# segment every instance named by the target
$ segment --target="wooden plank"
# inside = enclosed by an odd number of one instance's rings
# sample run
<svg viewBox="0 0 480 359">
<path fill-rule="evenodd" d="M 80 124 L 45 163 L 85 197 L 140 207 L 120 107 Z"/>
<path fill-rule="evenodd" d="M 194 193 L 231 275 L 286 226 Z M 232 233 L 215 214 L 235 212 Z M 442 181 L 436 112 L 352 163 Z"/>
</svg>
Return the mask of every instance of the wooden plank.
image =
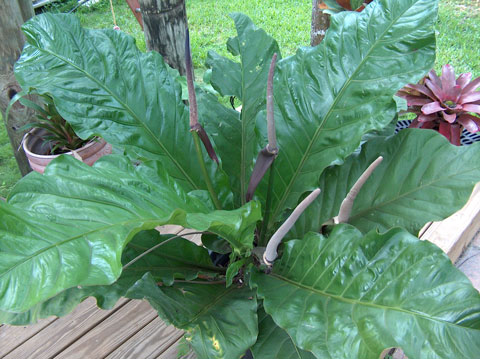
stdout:
<svg viewBox="0 0 480 359">
<path fill-rule="evenodd" d="M 136 359 L 140 358 L 145 359 L 152 359 L 157 357 L 165 351 L 179 339 L 183 336 L 183 331 L 180 330 L 172 326 L 168 326 L 158 317 L 151 322 L 113 352 L 105 358 L 108 359 Z"/>
<path fill-rule="evenodd" d="M 177 225 L 164 225 L 162 226 L 156 226 L 158 227 L 154 228 L 162 234 L 172 234 L 176 235 L 183 231 L 184 229 L 184 227 Z"/>
<path fill-rule="evenodd" d="M 463 251 L 473 239 L 475 235 L 480 229 L 480 182 L 475 187 L 469 200 L 462 209 L 446 219 L 440 222 L 433 222 L 424 232 L 420 239 L 424 240 L 428 240 L 442 249 L 454 263 L 459 258 Z"/>
<path fill-rule="evenodd" d="M 55 359 L 68 359 L 103 358 L 111 353 L 145 326 L 156 318 L 157 314 L 146 301 L 130 301 L 125 305 L 95 327 L 62 352 L 55 356 Z"/>
<path fill-rule="evenodd" d="M 34 111 L 18 103 L 12 106 L 9 113 L 8 120 L 5 116 L 5 112 L 11 99 L 22 90 L 15 78 L 13 71 L 13 66 L 20 56 L 24 43 L 24 36 L 21 31 L 21 25 L 30 18 L 34 16 L 34 12 L 31 0 L 1 0 L 0 13 L 0 115 L 2 115 L 4 124 L 0 124 L 5 127 L 10 140 L 11 145 L 14 150 L 13 153 L 19 167 L 21 173 L 24 175 L 31 171 L 25 153 L 20 145 L 22 141 L 25 131 L 18 130 L 28 123 L 33 122 L 36 118 Z M 20 147 L 19 151 L 15 150 Z"/>
<path fill-rule="evenodd" d="M 138 0 L 126 0 L 126 1 L 137 21 L 140 25 L 143 32 L 143 23 L 142 16 L 140 12 L 140 6 Z"/>
<path fill-rule="evenodd" d="M 4 359 L 33 358 L 40 359 L 53 357 L 58 353 L 66 348 L 83 335 L 92 329 L 93 327 L 107 318 L 129 301 L 124 299 L 118 302 L 114 310 L 111 311 L 101 310 L 96 306 L 96 302 L 94 298 L 89 298 L 77 306 L 74 311 L 68 315 L 57 320 L 39 332 L 7 355 Z"/>
<path fill-rule="evenodd" d="M 432 225 L 435 222 L 429 222 L 425 224 L 419 232 L 418 234 L 418 238 L 421 238 Z"/>
<path fill-rule="evenodd" d="M 9 353 L 27 341 L 59 318 L 54 317 L 50 317 L 42 320 L 37 323 L 33 325 L 25 326 L 16 326 L 2 325 L 0 328 L 0 358 L 2 358 Z"/>
<path fill-rule="evenodd" d="M 187 229 L 181 226 L 175 225 L 163 225 L 165 226 L 160 226 L 156 227 L 157 232 L 158 231 L 162 234 L 171 234 L 180 235 L 184 238 L 189 240 L 194 243 L 200 246 L 202 245 L 201 240 L 201 234 L 186 235 L 182 235 L 183 233 L 197 232 L 193 229 Z"/>
<path fill-rule="evenodd" d="M 180 341 L 180 339 L 175 343 L 167 350 L 159 356 L 158 355 L 157 359 L 195 359 L 197 358 L 194 352 L 190 351 L 187 355 L 185 355 L 179 358 L 178 355 L 178 345 Z"/>
</svg>

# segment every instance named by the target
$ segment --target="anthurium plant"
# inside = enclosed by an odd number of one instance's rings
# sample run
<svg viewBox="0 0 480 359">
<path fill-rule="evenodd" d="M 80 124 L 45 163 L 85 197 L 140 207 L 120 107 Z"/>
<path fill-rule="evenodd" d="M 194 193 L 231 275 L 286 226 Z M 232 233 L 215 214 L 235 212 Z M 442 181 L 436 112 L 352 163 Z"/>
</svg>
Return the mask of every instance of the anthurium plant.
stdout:
<svg viewBox="0 0 480 359">
<path fill-rule="evenodd" d="M 299 49 L 295 55 L 283 59 L 276 41 L 242 14 L 232 14 L 238 35 L 228 40 L 229 59 L 210 51 L 207 62 L 212 71 L 210 81 L 221 97 L 234 97 L 242 106 L 240 112 L 226 105 L 224 100 L 193 85 L 192 71 L 188 71 L 188 105 L 182 99 L 181 79 L 156 52 L 141 53 L 131 37 L 114 30 L 83 30 L 74 16 L 42 14 L 23 26 L 28 43 L 14 71 L 23 88 L 51 94 L 58 109 L 82 138 L 97 134 L 124 151 L 124 155 L 105 156 L 91 168 L 65 155 L 54 160 L 42 175 L 34 172 L 21 180 L 0 207 L 0 318 L 3 323 L 27 324 L 51 315 L 64 315 L 89 296 L 96 297 L 99 307 L 111 308 L 120 297 L 148 300 L 163 320 L 185 331 L 185 336 L 199 358 L 239 358 L 249 349 L 255 358 L 377 358 L 385 348 L 401 347 L 409 358 L 475 358 L 480 352 L 480 295 L 438 248 L 415 237 L 425 222 L 443 219 L 463 206 L 480 176 L 479 144 L 462 147 L 453 146 L 436 131 L 409 129 L 394 136 L 391 124 L 398 112 L 393 96 L 405 84 L 418 82 L 434 64 L 437 2 L 430 0 L 382 0 L 372 2 L 361 12 L 344 12 L 332 17 L 331 27 L 319 47 Z M 202 233 L 202 247 L 180 237 L 158 233 L 155 227 L 172 223 Z"/>
</svg>

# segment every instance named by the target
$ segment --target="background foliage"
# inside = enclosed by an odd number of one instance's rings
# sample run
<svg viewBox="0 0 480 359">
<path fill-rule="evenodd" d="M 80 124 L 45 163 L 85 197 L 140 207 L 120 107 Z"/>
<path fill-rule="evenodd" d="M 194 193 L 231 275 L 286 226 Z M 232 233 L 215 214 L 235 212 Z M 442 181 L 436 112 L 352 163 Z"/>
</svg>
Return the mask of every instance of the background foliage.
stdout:
<svg viewBox="0 0 480 359">
<path fill-rule="evenodd" d="M 262 28 L 277 40 L 284 56 L 292 55 L 298 46 L 308 45 L 310 28 L 311 0 L 272 0 L 267 2 L 258 0 L 187 0 L 187 9 L 191 31 L 191 39 L 193 62 L 196 69 L 196 75 L 200 80 L 205 69 L 205 62 L 208 50 L 212 49 L 224 56 L 230 56 L 225 45 L 227 38 L 236 35 L 227 14 L 234 11 L 243 12 L 250 17 L 257 26 Z M 480 76 L 480 42 L 471 40 L 480 38 L 480 8 L 477 0 L 441 0 L 439 11 L 439 20 L 437 24 L 437 58 L 435 68 L 439 71 L 442 64 L 449 63 L 453 65 L 458 73 L 471 71 L 475 77 Z M 4 126 L 0 126 L 0 196 L 5 197 L 20 177 Z M 80 8 L 76 13 L 83 25 L 92 28 L 111 28 L 113 24 L 108 0 L 102 0 L 89 8 Z M 145 50 L 145 43 L 141 29 L 124 0 L 113 0 L 117 23 L 123 31 L 134 36 L 140 49 Z M 74 1 L 65 1 L 47 9 L 53 12 L 67 11 L 74 6 Z M 280 19 L 288 19 L 288 22 L 283 21 L 279 24 Z"/>
</svg>

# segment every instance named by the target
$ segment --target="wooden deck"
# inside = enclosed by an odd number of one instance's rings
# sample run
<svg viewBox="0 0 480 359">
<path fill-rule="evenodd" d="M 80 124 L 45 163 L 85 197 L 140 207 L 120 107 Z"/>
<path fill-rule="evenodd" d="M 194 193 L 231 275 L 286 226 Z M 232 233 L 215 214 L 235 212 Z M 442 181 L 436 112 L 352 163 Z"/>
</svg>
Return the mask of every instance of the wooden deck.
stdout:
<svg viewBox="0 0 480 359">
<path fill-rule="evenodd" d="M 117 303 L 116 307 L 108 311 L 97 309 L 94 298 L 89 298 L 81 304 L 70 314 L 61 318 L 47 318 L 32 326 L 24 327 L 0 326 L 0 359 L 98 359 L 103 358 L 114 359 L 176 359 L 179 341 L 183 332 L 165 324 L 147 302 L 143 301 L 122 299 Z M 480 222 L 480 183 L 465 207 L 451 217 L 442 222 L 432 223 L 425 227 L 420 238 L 429 240 L 440 246 L 448 255 L 455 262 L 464 248 L 476 237 L 476 241 L 470 246 L 477 251 L 473 256 L 467 252 L 458 262 L 458 267 L 470 276 L 476 288 L 480 290 Z M 183 228 L 167 226 L 158 229 L 165 233 L 179 233 Z M 199 236 L 192 236 L 191 240 L 199 245 Z M 462 268 L 467 261 L 471 261 L 468 269 Z M 183 358 L 195 358 L 192 353 Z"/>
<path fill-rule="evenodd" d="M 167 326 L 158 316 L 156 311 L 151 308 L 148 302 L 136 300 L 121 299 L 112 310 L 102 310 L 97 307 L 94 298 L 89 298 L 83 302 L 71 313 L 65 317 L 45 319 L 32 326 L 12 326 L 4 325 L 0 326 L 0 359 L 105 359 L 177 359 L 178 343 L 184 332 L 172 326 Z M 179 226 L 164 226 L 156 228 L 163 233 L 173 233 L 178 234 L 186 230 Z M 184 236 L 197 244 L 201 244 L 199 235 Z M 182 358 L 194 358 L 193 353 Z"/>
<path fill-rule="evenodd" d="M 97 309 L 94 298 L 89 298 L 77 307 L 70 315 L 60 318 L 49 318 L 41 321 L 35 325 L 27 327 L 20 327 L 0 326 L 0 358 L 11 359 L 25 359 L 29 358 L 42 359 L 52 358 L 61 359 L 89 359 L 106 358 L 110 359 L 147 358 L 176 359 L 177 355 L 176 347 L 183 333 L 174 327 L 165 325 L 158 317 L 156 312 L 145 301 L 131 300 L 120 300 L 114 309 L 108 311 Z"/>
<path fill-rule="evenodd" d="M 0 358 L 9 359 L 47 359 L 51 358 L 62 359 L 97 359 L 101 358 L 116 359 L 125 359 L 130 358 L 140 359 L 147 358 L 176 359 L 178 342 L 184 332 L 164 323 L 146 301 L 130 300 L 120 300 L 114 309 L 108 311 L 97 309 L 94 298 L 89 298 L 81 304 L 69 315 L 61 318 L 48 318 L 32 326 L 22 327 L 0 326 Z"/>
</svg>

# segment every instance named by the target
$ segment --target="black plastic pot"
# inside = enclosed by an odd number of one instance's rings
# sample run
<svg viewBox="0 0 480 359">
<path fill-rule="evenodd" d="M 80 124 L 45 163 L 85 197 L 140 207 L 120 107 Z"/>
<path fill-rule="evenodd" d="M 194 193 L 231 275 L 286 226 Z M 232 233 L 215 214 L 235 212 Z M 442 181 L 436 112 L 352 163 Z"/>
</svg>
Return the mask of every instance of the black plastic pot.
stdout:
<svg viewBox="0 0 480 359">
<path fill-rule="evenodd" d="M 461 136 L 461 141 L 460 141 L 462 146 L 467 145 L 473 144 L 474 143 L 480 141 L 480 132 L 475 134 L 471 133 L 464 129 L 463 130 Z M 397 122 L 396 126 L 395 133 L 397 133 L 401 130 L 409 127 L 412 121 L 410 120 L 401 120 Z"/>
</svg>

